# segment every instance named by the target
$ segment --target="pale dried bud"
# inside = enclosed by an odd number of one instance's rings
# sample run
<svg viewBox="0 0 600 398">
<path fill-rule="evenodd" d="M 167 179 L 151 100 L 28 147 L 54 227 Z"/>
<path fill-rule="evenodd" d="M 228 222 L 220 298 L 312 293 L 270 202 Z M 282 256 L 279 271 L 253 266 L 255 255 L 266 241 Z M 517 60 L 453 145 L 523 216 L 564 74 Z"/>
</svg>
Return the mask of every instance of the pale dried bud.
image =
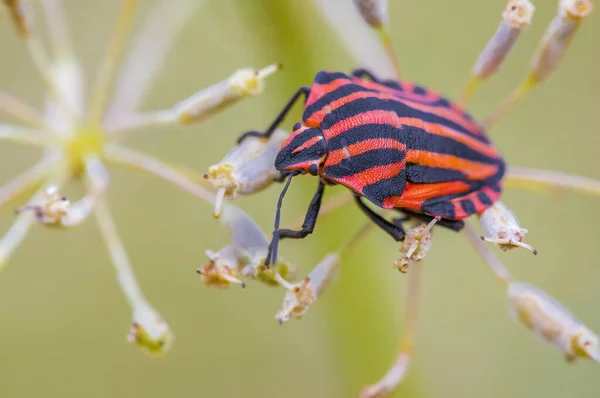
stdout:
<svg viewBox="0 0 600 398">
<path fill-rule="evenodd" d="M 46 189 L 44 195 L 40 203 L 33 203 L 22 206 L 16 210 L 17 214 L 28 210 L 32 212 L 37 222 L 45 226 L 59 228 L 66 227 L 70 227 L 78 225 L 86 219 L 92 211 L 94 204 L 93 196 L 87 196 L 72 204 L 66 197 L 60 195 L 57 186 L 53 185 L 49 185 Z"/>
<path fill-rule="evenodd" d="M 220 219 L 223 225 L 227 228 L 231 235 L 232 245 L 235 251 L 235 255 L 240 265 L 242 275 L 254 279 L 256 279 L 270 286 L 279 286 L 279 280 L 292 281 L 295 276 L 295 271 L 292 265 L 288 264 L 283 258 L 278 257 L 278 263 L 273 266 L 266 268 L 264 264 L 268 250 L 269 242 L 261 230 L 247 214 L 235 206 L 229 205 L 224 208 L 222 216 Z"/>
<path fill-rule="evenodd" d="M 497 72 L 500 67 L 512 49 L 518 38 L 522 30 L 530 24 L 532 19 L 535 8 L 529 0 L 510 0 L 502 14 L 503 20 L 500 24 L 496 32 L 483 49 L 473 68 L 472 74 L 480 79 L 485 79 Z"/>
<path fill-rule="evenodd" d="M 29 4 L 25 1 L 19 0 L 3 0 L 4 5 L 6 6 L 9 12 L 18 34 L 22 37 L 26 37 L 30 34 L 33 27 L 33 13 L 31 9 Z"/>
<path fill-rule="evenodd" d="M 174 106 L 173 110 L 176 114 L 177 121 L 183 124 L 191 124 L 202 120 L 211 115 L 222 108 L 232 104 L 247 96 L 261 94 L 264 86 L 264 79 L 279 70 L 281 66 L 276 63 L 259 70 L 249 68 L 239 69 L 226 80 L 209 87 L 198 92 Z"/>
<path fill-rule="evenodd" d="M 521 247 L 531 251 L 535 254 L 538 253 L 536 249 L 529 245 L 523 242 L 528 231 L 520 226 L 516 215 L 507 207 L 502 203 L 499 200 L 483 212 L 480 216 L 480 224 L 485 234 L 481 239 L 496 244 L 504 251 L 516 247 Z"/>
<path fill-rule="evenodd" d="M 208 173 L 203 176 L 218 190 L 214 211 L 214 216 L 219 218 L 223 201 L 225 197 L 233 199 L 240 195 L 247 195 L 258 192 L 271 185 L 274 180 L 281 175 L 274 165 L 275 158 L 288 135 L 284 130 L 276 130 L 268 140 L 258 137 L 249 136 L 236 146 L 218 163 L 210 167 Z"/>
<path fill-rule="evenodd" d="M 531 61 L 531 70 L 530 75 L 534 83 L 538 83 L 546 79 L 554 70 L 557 66 L 559 61 L 564 54 L 578 27 L 581 21 L 590 14 L 593 8 L 592 3 L 588 0 L 561 0 L 559 3 L 559 8 L 557 16 L 553 19 L 546 31 L 538 48 Z"/>
<path fill-rule="evenodd" d="M 296 319 L 301 319 L 315 300 L 320 296 L 335 277 L 340 266 L 340 258 L 339 254 L 335 253 L 327 256 L 317 265 L 303 281 L 292 285 L 280 280 L 280 284 L 288 289 L 283 301 L 282 309 L 278 311 L 275 317 L 280 323 L 288 322 L 292 317 Z"/>
<path fill-rule="evenodd" d="M 133 322 L 128 337 L 128 341 L 139 346 L 147 353 L 152 356 L 161 357 L 165 355 L 172 347 L 174 336 L 165 320 L 161 317 L 159 313 L 148 304 L 144 302 L 134 309 Z"/>
<path fill-rule="evenodd" d="M 564 353 L 567 360 L 572 361 L 578 357 L 585 358 L 591 358 L 600 362 L 600 339 L 580 321 L 567 309 L 556 300 L 537 288 L 528 284 L 519 282 L 512 282 L 509 287 L 507 294 L 512 315 L 540 338 L 555 346 Z"/>
<path fill-rule="evenodd" d="M 245 287 L 245 283 L 237 277 L 240 266 L 240 261 L 237 252 L 233 246 L 229 245 L 217 252 L 215 252 L 208 250 L 205 252 L 210 261 L 209 263 L 197 269 L 197 273 L 201 275 L 201 281 L 208 286 L 215 286 L 219 288 L 228 288 L 231 283 L 239 284 L 243 287 Z"/>
<path fill-rule="evenodd" d="M 408 272 L 408 264 L 412 261 L 419 261 L 423 259 L 431 248 L 431 228 L 442 218 L 436 217 L 428 224 L 422 224 L 408 231 L 407 232 L 402 244 L 400 251 L 406 253 L 402 258 L 394 262 L 394 267 L 403 273 Z"/>
<path fill-rule="evenodd" d="M 354 2 L 364 20 L 373 28 L 379 28 L 387 23 L 388 13 L 388 0 L 354 0 Z"/>
</svg>

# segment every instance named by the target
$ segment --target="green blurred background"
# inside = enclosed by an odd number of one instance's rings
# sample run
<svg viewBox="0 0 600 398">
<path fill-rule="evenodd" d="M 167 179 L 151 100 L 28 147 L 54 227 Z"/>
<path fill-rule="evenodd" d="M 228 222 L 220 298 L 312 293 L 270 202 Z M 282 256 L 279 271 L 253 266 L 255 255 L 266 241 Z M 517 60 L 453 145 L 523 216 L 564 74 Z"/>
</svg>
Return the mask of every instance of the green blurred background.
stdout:
<svg viewBox="0 0 600 398">
<path fill-rule="evenodd" d="M 142 287 L 155 307 L 165 316 L 176 335 L 173 351 L 163 360 L 150 359 L 124 340 L 132 318 L 92 219 L 79 228 L 62 232 L 35 228 L 0 277 L 0 397 L 60 396 L 65 397 L 353 397 L 362 384 L 376 381 L 390 365 L 402 325 L 407 277 L 390 268 L 399 255 L 397 245 L 381 232 L 373 232 L 345 260 L 340 278 L 302 320 L 279 326 L 273 317 L 285 292 L 251 283 L 245 290 L 234 287 L 224 292 L 204 287 L 194 269 L 205 262 L 204 249 L 217 250 L 227 243 L 227 234 L 211 216 L 211 208 L 151 176 L 113 166 L 109 199 Z M 125 143 L 172 162 L 203 172 L 229 150 L 240 132 L 265 127 L 298 85 L 309 84 L 316 71 L 325 68 L 348 71 L 357 66 L 322 16 L 308 0 L 207 0 L 176 42 L 143 108 L 166 108 L 198 89 L 223 79 L 237 68 L 283 62 L 284 70 L 268 80 L 264 95 L 243 102 L 196 126 L 152 129 L 131 135 Z M 567 364 L 556 350 L 537 339 L 509 316 L 502 289 L 460 234 L 439 230 L 424 266 L 423 292 L 414 363 L 398 396 L 443 397 L 597 397 L 600 386 L 597 363 Z M 600 178 L 597 123 L 600 106 L 600 25 L 596 14 L 584 23 L 557 72 L 526 99 L 490 133 L 510 164 L 553 169 Z M 508 190 L 502 200 L 516 212 L 529 231 L 528 240 L 541 251 L 537 258 L 524 251 L 498 253 L 517 278 L 540 286 L 567 306 L 593 330 L 600 331 L 597 225 L 600 221 L 599 199 L 568 192 L 553 196 Z M 461 91 L 475 58 L 497 26 L 505 1 L 439 0 L 426 2 L 392 1 L 390 7 L 391 28 L 404 76 L 454 97 Z M 556 10 L 556 2 L 539 2 L 533 24 L 524 34 L 500 74 L 484 84 L 469 106 L 476 117 L 485 117 L 525 74 L 531 53 Z M 66 0 L 72 31 L 89 76 L 94 75 L 120 2 L 116 1 Z M 318 224 L 316 232 L 305 241 L 286 241 L 281 247 L 287 259 L 296 263 L 302 276 L 324 256 L 344 242 L 365 219 L 352 205 Z M 0 87 L 42 107 L 42 85 L 21 43 L 15 38 L 6 13 L 0 13 Z M 0 142 L 0 181 L 6 181 L 36 160 L 38 152 Z M 261 194 L 236 201 L 268 232 L 271 227 L 279 185 Z M 303 214 L 317 182 L 309 177 L 294 182 L 283 215 L 289 221 Z M 0 228 L 6 231 L 14 216 L 10 207 L 0 211 Z M 134 26 L 139 26 L 153 1 L 141 1 Z M 289 128 L 301 114 L 298 108 L 284 125 Z"/>
</svg>

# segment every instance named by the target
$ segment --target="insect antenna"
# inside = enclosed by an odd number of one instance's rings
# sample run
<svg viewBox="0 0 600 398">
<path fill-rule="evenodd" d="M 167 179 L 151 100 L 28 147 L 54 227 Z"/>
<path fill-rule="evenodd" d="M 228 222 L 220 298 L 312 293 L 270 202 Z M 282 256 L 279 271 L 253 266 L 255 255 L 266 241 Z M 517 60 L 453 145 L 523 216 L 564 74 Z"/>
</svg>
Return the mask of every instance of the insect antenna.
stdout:
<svg viewBox="0 0 600 398">
<path fill-rule="evenodd" d="M 276 215 L 274 225 L 274 230 L 271 243 L 265 260 L 265 266 L 269 266 L 271 264 L 276 264 L 277 260 L 277 256 L 278 246 L 280 236 L 279 232 L 281 213 L 281 209 L 284 197 L 288 189 L 291 182 L 291 178 L 299 174 L 299 172 L 295 172 L 291 172 L 280 195 L 277 206 Z"/>
</svg>

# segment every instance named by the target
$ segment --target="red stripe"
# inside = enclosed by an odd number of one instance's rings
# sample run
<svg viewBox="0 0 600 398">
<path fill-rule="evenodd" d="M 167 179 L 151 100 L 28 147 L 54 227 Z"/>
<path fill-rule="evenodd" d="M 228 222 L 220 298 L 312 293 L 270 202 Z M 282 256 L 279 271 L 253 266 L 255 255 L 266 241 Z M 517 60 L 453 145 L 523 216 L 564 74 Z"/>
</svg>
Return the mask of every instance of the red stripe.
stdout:
<svg viewBox="0 0 600 398">
<path fill-rule="evenodd" d="M 364 187 L 376 183 L 381 180 L 391 178 L 396 176 L 405 168 L 405 162 L 392 163 L 384 166 L 376 166 L 355 174 L 348 176 L 336 178 L 335 181 L 352 189 L 358 193 L 362 194 Z"/>
<path fill-rule="evenodd" d="M 498 166 L 468 160 L 455 156 L 418 150 L 408 150 L 406 156 L 406 161 L 424 166 L 445 168 L 459 171 L 465 174 L 469 180 L 483 180 L 496 174 L 498 170 Z"/>
<path fill-rule="evenodd" d="M 398 128 L 403 126 L 398 122 L 400 120 L 394 112 L 379 110 L 372 110 L 355 115 L 339 121 L 333 125 L 324 133 L 328 140 L 343 133 L 355 127 L 367 124 L 382 124 L 391 125 Z"/>
<path fill-rule="evenodd" d="M 299 152 L 314 145 L 317 142 L 323 139 L 323 137 L 319 136 L 315 136 L 297 147 L 293 149 L 292 153 L 294 154 Z"/>
<path fill-rule="evenodd" d="M 338 78 L 328 83 L 324 84 L 313 83 L 310 89 L 310 93 L 305 106 L 309 106 L 328 93 L 353 82 L 347 78 Z"/>
<path fill-rule="evenodd" d="M 396 208 L 394 207 L 419 210 L 422 206 L 423 202 L 431 198 L 452 194 L 468 191 L 470 187 L 468 184 L 458 181 L 439 183 L 427 184 L 418 184 L 407 182 L 403 192 L 401 196 L 391 196 L 385 199 L 383 203 L 384 208 Z"/>
<path fill-rule="evenodd" d="M 334 150 L 329 152 L 326 163 L 327 167 L 339 164 L 340 162 L 349 157 L 358 155 L 374 149 L 396 149 L 402 152 L 406 150 L 406 146 L 394 139 L 389 139 L 382 138 L 378 139 L 367 139 L 340 149 Z"/>
</svg>

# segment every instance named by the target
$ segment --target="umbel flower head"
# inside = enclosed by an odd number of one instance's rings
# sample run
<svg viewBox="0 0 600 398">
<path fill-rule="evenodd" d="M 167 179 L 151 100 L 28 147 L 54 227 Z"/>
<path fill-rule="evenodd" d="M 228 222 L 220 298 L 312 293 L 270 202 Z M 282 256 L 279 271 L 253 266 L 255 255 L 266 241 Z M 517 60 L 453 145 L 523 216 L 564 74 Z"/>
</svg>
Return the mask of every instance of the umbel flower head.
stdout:
<svg viewBox="0 0 600 398">
<path fill-rule="evenodd" d="M 118 276 L 118 281 L 132 309 L 133 321 L 128 339 L 153 355 L 162 355 L 172 346 L 173 335 L 166 321 L 146 300 L 136 280 L 123 244 L 118 234 L 105 198 L 110 182 L 105 163 L 117 163 L 131 166 L 155 175 L 211 204 L 216 201 L 213 194 L 173 168 L 145 154 L 123 146 L 118 142 L 127 132 L 155 125 L 196 123 L 247 97 L 263 92 L 265 78 L 277 71 L 279 65 L 272 65 L 262 69 L 244 68 L 235 71 L 222 82 L 200 90 L 170 108 L 153 112 L 140 112 L 139 106 L 155 73 L 158 69 L 172 39 L 199 6 L 196 0 L 169 1 L 161 0 L 156 2 L 118 79 L 113 100 L 109 101 L 109 94 L 124 41 L 129 37 L 128 32 L 138 1 L 123 0 L 103 59 L 90 83 L 91 91 L 86 93 L 81 63 L 72 49 L 62 3 L 58 0 L 45 0 L 41 3 L 49 34 L 47 40 L 52 50 L 50 57 L 38 34 L 39 27 L 30 1 L 5 0 L 2 5 L 10 14 L 16 33 L 13 39 L 18 40 L 28 49 L 33 63 L 46 85 L 46 109 L 42 111 L 34 109 L 13 95 L 0 90 L 0 110 L 18 120 L 20 124 L 0 123 L 0 139 L 41 147 L 43 151 L 42 159 L 35 165 L 0 188 L 0 207 L 29 190 L 40 187 L 31 199 L 16 210 L 18 214 L 12 226 L 0 241 L 0 269 L 6 265 L 11 255 L 26 235 L 32 224 L 60 229 L 78 226 L 93 214 Z M 67 198 L 60 193 L 63 186 L 73 181 L 82 185 L 87 193 L 80 199 Z M 231 192 L 248 190 L 242 183 Z"/>
</svg>

